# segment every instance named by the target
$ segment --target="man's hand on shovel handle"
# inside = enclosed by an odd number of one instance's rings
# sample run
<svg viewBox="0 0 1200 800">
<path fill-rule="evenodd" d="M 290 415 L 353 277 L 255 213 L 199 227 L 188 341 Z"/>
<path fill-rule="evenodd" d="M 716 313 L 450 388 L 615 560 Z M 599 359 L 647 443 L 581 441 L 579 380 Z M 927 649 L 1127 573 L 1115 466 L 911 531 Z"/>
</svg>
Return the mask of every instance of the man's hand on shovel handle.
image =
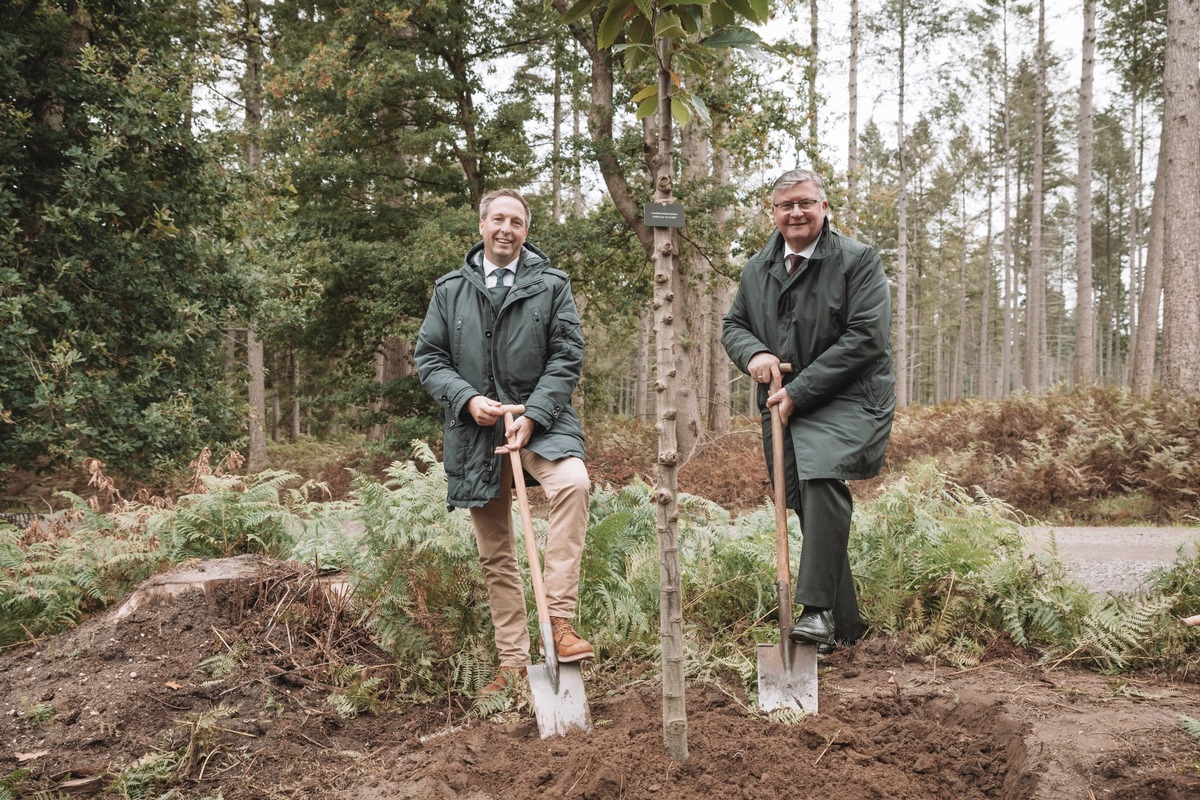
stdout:
<svg viewBox="0 0 1200 800">
<path fill-rule="evenodd" d="M 517 415 L 511 423 L 507 424 L 505 429 L 506 443 L 496 448 L 495 453 L 500 454 L 506 454 L 518 451 L 527 444 L 533 433 L 534 424 L 532 420 L 524 416 L 524 405 L 503 405 L 499 407 L 500 414 L 510 414 Z"/>
<path fill-rule="evenodd" d="M 475 395 L 468 400 L 467 411 L 472 418 L 480 427 L 491 427 L 504 415 L 504 406 L 497 401 L 482 395 Z"/>
<path fill-rule="evenodd" d="M 747 370 L 753 382 L 769 384 L 771 392 L 767 400 L 767 407 L 778 406 L 781 419 L 785 426 L 794 409 L 794 404 L 787 392 L 782 387 L 782 374 L 791 372 L 792 368 L 790 363 L 780 361 L 775 355 L 765 351 L 754 355 L 748 364 Z"/>
<path fill-rule="evenodd" d="M 534 424 L 532 420 L 524 415 L 514 419 L 512 425 L 506 428 L 506 444 L 497 447 L 495 451 L 498 454 L 505 454 L 518 451 L 527 444 L 532 435 Z"/>
<path fill-rule="evenodd" d="M 777 357 L 769 352 L 764 351 L 754 355 L 750 360 L 747 366 L 747 371 L 752 381 L 756 383 L 770 384 L 775 385 L 781 380 L 780 361 Z"/>
</svg>

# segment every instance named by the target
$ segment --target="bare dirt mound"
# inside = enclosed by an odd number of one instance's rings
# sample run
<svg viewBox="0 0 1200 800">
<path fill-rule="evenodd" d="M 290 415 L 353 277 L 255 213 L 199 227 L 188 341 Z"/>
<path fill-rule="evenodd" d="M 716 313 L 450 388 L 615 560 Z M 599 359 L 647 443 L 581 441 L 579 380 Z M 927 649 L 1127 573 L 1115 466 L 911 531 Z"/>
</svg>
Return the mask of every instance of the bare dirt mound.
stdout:
<svg viewBox="0 0 1200 800">
<path fill-rule="evenodd" d="M 343 719 L 330 703 L 330 660 L 362 664 L 380 677 L 391 673 L 390 661 L 338 612 L 314 601 L 316 577 L 295 567 L 243 557 L 234 563 L 189 564 L 187 579 L 208 572 L 226 576 L 219 582 L 89 621 L 73 631 L 0 654 L 0 782 L 19 798 L 52 788 L 87 797 L 129 788 L 135 774 L 146 797 L 159 797 L 155 786 L 177 786 L 181 797 L 235 800 L 290 798 L 606 798 L 994 798 L 1192 798 L 1200 796 L 1200 746 L 1178 726 L 1178 714 L 1197 715 L 1194 688 L 1145 677 L 1113 679 L 1062 668 L 1045 674 L 1012 653 L 995 651 L 981 668 L 960 672 L 904 661 L 894 643 L 875 638 L 823 661 L 820 715 L 785 724 L 756 715 L 737 685 L 688 687 L 688 761 L 669 760 L 662 739 L 660 688 L 652 681 L 605 696 L 601 687 L 615 683 L 602 658 L 587 673 L 595 732 L 542 741 L 527 707 L 495 721 L 473 719 L 466 698 Z M 141 767 L 121 786 L 111 768 Z"/>
<path fill-rule="evenodd" d="M 596 729 L 591 735 L 541 742 L 532 723 L 477 727 L 434 741 L 415 751 L 400 747 L 380 758 L 381 765 L 391 761 L 393 778 L 381 782 L 373 775 L 340 795 L 346 798 L 463 798 L 558 797 L 601 798 L 749 798 L 810 796 L 815 797 L 884 797 L 913 800 L 935 797 L 975 798 L 1030 797 L 1035 780 L 1027 770 L 1022 725 L 999 713 L 990 700 L 958 697 L 846 695 L 835 699 L 828 711 L 795 724 L 782 724 L 753 715 L 740 701 L 713 686 L 694 687 L 688 695 L 688 761 L 672 762 L 663 746 L 660 699 L 656 686 L 593 701 Z"/>
</svg>

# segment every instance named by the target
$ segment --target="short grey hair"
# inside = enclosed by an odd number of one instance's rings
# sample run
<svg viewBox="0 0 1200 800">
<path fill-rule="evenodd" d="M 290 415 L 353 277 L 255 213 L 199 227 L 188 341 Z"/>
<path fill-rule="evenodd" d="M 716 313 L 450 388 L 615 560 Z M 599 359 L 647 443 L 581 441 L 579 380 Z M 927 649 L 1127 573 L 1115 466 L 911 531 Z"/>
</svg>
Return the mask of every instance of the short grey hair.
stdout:
<svg viewBox="0 0 1200 800">
<path fill-rule="evenodd" d="M 797 168 L 785 172 L 776 179 L 772 187 L 772 197 L 788 189 L 797 184 L 808 182 L 813 184 L 818 190 L 822 200 L 826 199 L 824 179 L 816 172 L 809 169 Z"/>
<path fill-rule="evenodd" d="M 493 201 L 502 197 L 507 197 L 515 199 L 521 203 L 525 211 L 525 219 L 527 227 L 531 225 L 531 207 L 525 198 L 518 190 L 509 188 L 501 188 L 488 193 L 484 195 L 480 202 L 480 220 L 485 219 L 487 215 L 489 207 Z"/>
</svg>

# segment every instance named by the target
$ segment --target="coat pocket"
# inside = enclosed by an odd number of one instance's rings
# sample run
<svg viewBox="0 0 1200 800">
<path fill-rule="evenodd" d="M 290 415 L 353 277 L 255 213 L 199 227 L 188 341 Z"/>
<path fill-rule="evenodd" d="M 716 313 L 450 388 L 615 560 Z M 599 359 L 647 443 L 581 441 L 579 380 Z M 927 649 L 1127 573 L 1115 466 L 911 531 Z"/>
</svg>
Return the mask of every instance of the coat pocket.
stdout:
<svg viewBox="0 0 1200 800">
<path fill-rule="evenodd" d="M 447 476 L 462 477 L 465 473 L 465 467 L 468 456 L 469 435 L 468 426 L 454 414 L 450 403 L 443 403 L 443 422 L 444 426 L 443 445 L 443 466 Z"/>
<path fill-rule="evenodd" d="M 894 385 L 889 375 L 873 372 L 859 378 L 856 382 L 855 387 L 856 399 L 865 407 L 877 410 L 883 410 L 894 404 Z"/>
</svg>

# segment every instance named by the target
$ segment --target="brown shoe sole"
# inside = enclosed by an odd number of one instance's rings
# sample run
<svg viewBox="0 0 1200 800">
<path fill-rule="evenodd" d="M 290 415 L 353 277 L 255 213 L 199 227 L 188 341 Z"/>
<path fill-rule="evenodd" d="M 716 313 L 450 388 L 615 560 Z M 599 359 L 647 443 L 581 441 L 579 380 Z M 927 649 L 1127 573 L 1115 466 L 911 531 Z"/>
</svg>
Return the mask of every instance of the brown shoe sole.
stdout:
<svg viewBox="0 0 1200 800">
<path fill-rule="evenodd" d="M 588 650 L 588 651 L 572 655 L 566 656 L 558 654 L 558 663 L 571 663 L 594 658 L 595 656 L 594 650 Z M 544 659 L 545 656 L 545 648 L 538 642 L 538 650 Z"/>
</svg>

